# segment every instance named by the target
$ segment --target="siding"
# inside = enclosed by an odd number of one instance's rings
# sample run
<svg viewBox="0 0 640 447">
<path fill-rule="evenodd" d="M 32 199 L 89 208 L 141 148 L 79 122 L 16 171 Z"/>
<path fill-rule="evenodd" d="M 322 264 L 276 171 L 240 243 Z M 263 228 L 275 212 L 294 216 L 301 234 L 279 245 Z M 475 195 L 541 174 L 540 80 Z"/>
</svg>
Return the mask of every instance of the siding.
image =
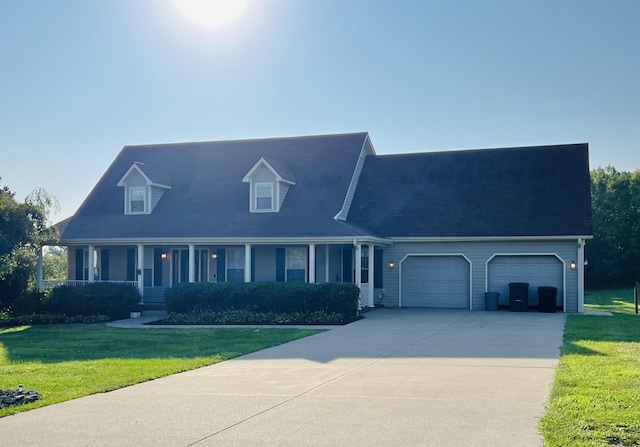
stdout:
<svg viewBox="0 0 640 447">
<path fill-rule="evenodd" d="M 251 247 L 255 250 L 255 282 L 269 282 L 276 281 L 276 246 L 265 246 L 255 245 Z"/>
<path fill-rule="evenodd" d="M 578 270 L 573 271 L 568 268 L 569 262 L 578 260 L 578 246 L 577 241 L 546 241 L 482 242 L 432 242 L 416 243 L 398 242 L 385 248 L 384 252 L 383 273 L 384 286 L 386 293 L 382 302 L 388 306 L 397 306 L 399 301 L 399 285 L 400 263 L 406 254 L 464 254 L 470 261 L 472 265 L 472 310 L 484 310 L 484 295 L 486 284 L 486 272 L 487 262 L 494 254 L 555 254 L 566 263 L 565 269 L 566 279 L 566 312 L 577 312 L 578 298 Z M 388 264 L 392 259 L 396 266 L 393 270 L 389 269 Z"/>
<path fill-rule="evenodd" d="M 264 165 L 260 165 L 256 170 L 251 178 L 250 202 L 251 211 L 256 211 L 255 202 L 255 184 L 260 183 L 268 183 L 272 184 L 273 191 L 273 195 L 274 195 L 272 199 L 276 205 L 279 197 L 276 197 L 277 191 L 276 182 L 276 178 L 272 171 Z"/>
</svg>

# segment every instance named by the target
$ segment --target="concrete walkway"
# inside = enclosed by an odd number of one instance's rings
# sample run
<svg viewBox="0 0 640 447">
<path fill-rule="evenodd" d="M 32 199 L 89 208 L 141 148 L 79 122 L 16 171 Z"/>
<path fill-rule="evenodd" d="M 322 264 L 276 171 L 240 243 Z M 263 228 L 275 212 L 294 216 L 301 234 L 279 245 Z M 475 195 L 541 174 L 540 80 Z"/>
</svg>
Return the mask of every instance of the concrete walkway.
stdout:
<svg viewBox="0 0 640 447">
<path fill-rule="evenodd" d="M 549 395 L 566 318 L 565 314 L 456 311 L 452 310 L 382 309 L 367 313 L 365 319 L 346 326 L 218 364 L 111 392 L 87 397 L 0 419 L 0 437 L 4 445 L 56 446 L 265 446 L 542 446 L 542 440 L 536 428 Z"/>
</svg>

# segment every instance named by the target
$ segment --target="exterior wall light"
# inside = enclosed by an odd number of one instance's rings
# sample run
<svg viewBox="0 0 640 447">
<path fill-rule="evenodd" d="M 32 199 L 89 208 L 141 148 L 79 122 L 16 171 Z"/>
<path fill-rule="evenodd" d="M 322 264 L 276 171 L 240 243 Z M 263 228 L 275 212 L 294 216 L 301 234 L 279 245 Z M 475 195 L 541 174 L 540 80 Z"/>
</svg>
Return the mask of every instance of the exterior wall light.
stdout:
<svg viewBox="0 0 640 447">
<path fill-rule="evenodd" d="M 577 268 L 577 263 L 575 261 L 571 261 L 570 265 L 570 269 L 572 270 L 576 270 Z"/>
<path fill-rule="evenodd" d="M 392 261 L 390 261 L 388 265 L 389 265 L 389 269 L 394 269 L 395 267 L 395 263 Z"/>
<path fill-rule="evenodd" d="M 217 253 L 212 253 L 211 255 L 211 259 L 217 259 L 218 257 Z"/>
<path fill-rule="evenodd" d="M 162 252 L 164 253 L 161 253 L 160 257 L 162 260 L 166 260 L 168 257 L 167 253 L 166 252 Z"/>
</svg>

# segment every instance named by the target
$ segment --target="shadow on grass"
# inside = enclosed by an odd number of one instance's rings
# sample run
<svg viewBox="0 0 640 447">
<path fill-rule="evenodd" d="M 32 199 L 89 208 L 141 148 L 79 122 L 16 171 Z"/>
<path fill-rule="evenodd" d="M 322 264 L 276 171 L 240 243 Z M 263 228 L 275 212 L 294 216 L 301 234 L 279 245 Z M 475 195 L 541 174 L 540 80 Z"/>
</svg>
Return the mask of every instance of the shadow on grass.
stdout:
<svg viewBox="0 0 640 447">
<path fill-rule="evenodd" d="M 587 316 L 573 315 L 569 316 L 565 327 L 564 344 L 561 351 L 563 355 L 573 354 L 584 355 L 607 355 L 607 354 L 590 348 L 589 345 L 597 342 L 624 343 L 640 342 L 640 319 L 638 316 L 624 313 L 614 313 L 614 317 L 604 316 Z"/>
</svg>

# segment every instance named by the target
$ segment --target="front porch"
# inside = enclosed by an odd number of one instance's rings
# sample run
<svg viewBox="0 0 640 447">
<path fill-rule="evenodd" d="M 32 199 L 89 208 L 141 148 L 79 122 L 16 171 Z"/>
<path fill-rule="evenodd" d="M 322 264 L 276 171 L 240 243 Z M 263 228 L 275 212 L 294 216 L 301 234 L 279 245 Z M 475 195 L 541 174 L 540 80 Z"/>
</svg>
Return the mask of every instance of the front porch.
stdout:
<svg viewBox="0 0 640 447">
<path fill-rule="evenodd" d="M 91 282 L 124 282 L 139 288 L 145 304 L 162 304 L 164 290 L 172 285 L 183 282 L 300 282 L 317 283 L 340 282 L 354 283 L 361 288 L 361 307 L 374 307 L 374 289 L 382 289 L 383 245 L 357 240 L 350 243 L 267 244 L 263 243 L 225 244 L 188 243 L 158 245 L 154 244 L 112 245 L 100 244 L 68 247 L 68 280 L 63 283 L 69 285 L 80 285 Z M 43 280 L 43 287 L 62 284 Z"/>
</svg>

